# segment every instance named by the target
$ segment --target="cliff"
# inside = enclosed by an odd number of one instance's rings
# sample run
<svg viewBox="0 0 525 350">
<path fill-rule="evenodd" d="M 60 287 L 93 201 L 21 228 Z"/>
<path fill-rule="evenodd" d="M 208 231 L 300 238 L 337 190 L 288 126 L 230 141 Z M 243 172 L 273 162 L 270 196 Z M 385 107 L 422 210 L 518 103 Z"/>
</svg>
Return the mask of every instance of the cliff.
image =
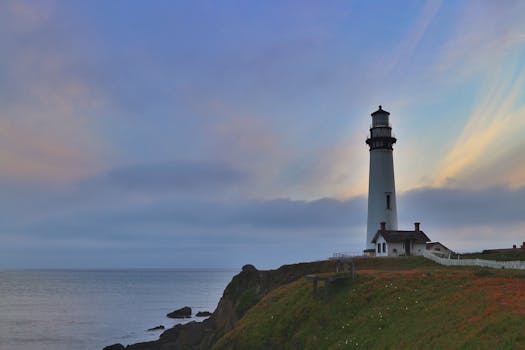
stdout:
<svg viewBox="0 0 525 350">
<path fill-rule="evenodd" d="M 125 348 L 120 345 L 111 349 L 169 350 L 188 349 L 242 350 L 273 349 L 337 349 L 342 348 L 391 349 L 455 349 L 459 348 L 478 349 L 525 349 L 525 334 L 522 325 L 525 314 L 525 273 L 519 270 L 482 269 L 475 267 L 444 267 L 421 257 L 402 257 L 398 258 L 358 258 L 354 260 L 358 273 L 357 280 L 343 280 L 333 284 L 327 300 L 312 298 L 312 282 L 301 277 L 311 273 L 334 272 L 335 265 L 328 261 L 283 266 L 277 270 L 259 271 L 248 264 L 227 286 L 217 308 L 210 318 L 204 322 L 179 325 L 163 333 L 158 341 L 131 345 Z M 323 282 L 319 286 L 322 296 Z"/>
<path fill-rule="evenodd" d="M 236 325 L 234 329 L 222 337 L 214 346 L 213 350 L 270 349 L 288 350 L 297 349 L 494 349 L 525 349 L 525 332 L 522 327 L 525 314 L 525 273 L 519 270 L 481 269 L 477 267 L 445 267 L 434 264 L 421 257 L 404 257 L 400 258 L 383 258 L 357 259 L 358 280 L 334 285 L 327 301 L 313 300 L 311 282 L 301 279 L 275 289 L 262 298 Z"/>
<path fill-rule="evenodd" d="M 162 333 L 159 340 L 134 344 L 126 346 L 119 344 L 106 347 L 105 350 L 156 350 L 185 349 L 198 350 L 211 349 L 216 342 L 224 335 L 233 329 L 246 312 L 267 294 L 278 287 L 292 282 L 308 274 L 315 273 L 334 271 L 335 263 L 328 261 L 319 261 L 317 262 L 303 263 L 283 266 L 278 269 L 265 271 L 257 270 L 253 265 L 245 265 L 240 273 L 235 276 L 226 288 L 216 309 L 209 318 L 201 322 L 192 322 L 174 327 Z"/>
</svg>

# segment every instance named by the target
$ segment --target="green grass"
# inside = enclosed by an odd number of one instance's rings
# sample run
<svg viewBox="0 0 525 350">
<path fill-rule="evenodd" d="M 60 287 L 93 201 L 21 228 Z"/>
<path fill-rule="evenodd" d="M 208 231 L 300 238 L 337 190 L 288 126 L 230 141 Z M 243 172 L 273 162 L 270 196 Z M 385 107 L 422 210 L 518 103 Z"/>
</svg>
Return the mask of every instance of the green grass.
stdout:
<svg viewBox="0 0 525 350">
<path fill-rule="evenodd" d="M 522 326 L 525 315 L 525 281 L 519 272 L 494 270 L 490 274 L 475 268 L 444 268 L 424 258 L 401 258 L 357 259 L 358 277 L 356 281 L 348 281 L 333 286 L 328 302 L 312 299 L 312 283 L 304 278 L 276 289 L 264 297 L 248 311 L 231 332 L 227 334 L 216 344 L 215 349 L 454 349 L 510 349 L 525 348 L 525 332 Z"/>
<path fill-rule="evenodd" d="M 259 300 L 259 298 L 254 288 L 249 288 L 242 293 L 239 299 L 239 301 L 235 309 L 236 313 L 238 316 L 242 315 L 250 308 L 256 304 Z"/>
</svg>

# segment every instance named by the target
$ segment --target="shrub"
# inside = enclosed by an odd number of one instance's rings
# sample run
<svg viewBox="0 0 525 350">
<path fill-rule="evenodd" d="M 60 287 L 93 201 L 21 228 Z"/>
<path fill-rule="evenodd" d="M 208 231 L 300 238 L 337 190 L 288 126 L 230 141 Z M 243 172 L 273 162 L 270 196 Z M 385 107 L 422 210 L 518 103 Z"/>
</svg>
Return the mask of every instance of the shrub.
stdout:
<svg viewBox="0 0 525 350">
<path fill-rule="evenodd" d="M 249 288 L 242 293 L 236 306 L 235 309 L 236 314 L 240 317 L 245 314 L 247 310 L 257 303 L 260 299 L 255 290 L 255 288 Z"/>
</svg>

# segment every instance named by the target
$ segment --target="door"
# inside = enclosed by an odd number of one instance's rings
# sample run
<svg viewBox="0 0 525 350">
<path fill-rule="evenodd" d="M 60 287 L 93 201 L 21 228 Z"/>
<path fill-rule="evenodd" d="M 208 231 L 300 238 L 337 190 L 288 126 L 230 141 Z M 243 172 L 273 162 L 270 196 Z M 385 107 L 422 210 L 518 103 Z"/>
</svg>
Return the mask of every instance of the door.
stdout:
<svg viewBox="0 0 525 350">
<path fill-rule="evenodd" d="M 406 240 L 404 246 L 405 244 L 405 254 L 406 256 L 410 256 L 411 255 L 410 246 L 410 240 Z"/>
</svg>

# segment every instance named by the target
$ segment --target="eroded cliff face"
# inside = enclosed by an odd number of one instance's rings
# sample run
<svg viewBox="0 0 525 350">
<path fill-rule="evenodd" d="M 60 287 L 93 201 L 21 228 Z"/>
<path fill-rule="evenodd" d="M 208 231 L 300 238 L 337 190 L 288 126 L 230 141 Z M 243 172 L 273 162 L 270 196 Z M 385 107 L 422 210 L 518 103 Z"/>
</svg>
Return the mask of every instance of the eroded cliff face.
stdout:
<svg viewBox="0 0 525 350">
<path fill-rule="evenodd" d="M 215 343 L 225 334 L 234 328 L 237 323 L 251 307 L 257 303 L 265 294 L 280 286 L 291 282 L 308 274 L 335 271 L 335 264 L 330 261 L 319 261 L 315 262 L 285 265 L 275 270 L 257 270 L 253 265 L 245 265 L 240 273 L 235 276 L 226 288 L 215 311 L 209 318 L 201 322 L 192 322 L 182 325 L 177 325 L 161 334 L 159 340 L 155 341 L 133 344 L 126 347 L 118 344 L 105 348 L 105 350 L 117 350 L 121 349 L 134 350 L 200 350 L 211 349 Z"/>
</svg>

